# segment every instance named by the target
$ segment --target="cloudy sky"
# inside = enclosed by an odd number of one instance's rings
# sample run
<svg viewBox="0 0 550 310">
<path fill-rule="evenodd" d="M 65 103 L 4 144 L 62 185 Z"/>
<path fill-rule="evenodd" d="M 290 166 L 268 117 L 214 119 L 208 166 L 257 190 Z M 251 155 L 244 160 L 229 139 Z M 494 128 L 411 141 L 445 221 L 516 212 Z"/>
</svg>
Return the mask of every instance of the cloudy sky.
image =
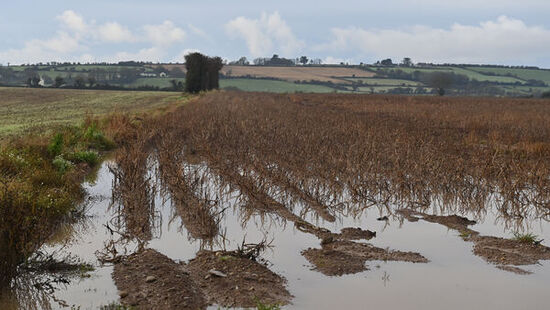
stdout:
<svg viewBox="0 0 550 310">
<path fill-rule="evenodd" d="M 519 65 L 534 65 L 550 68 L 550 18 L 550 0 L 465 0 L 457 1 L 435 0 L 395 0 L 375 1 L 341 0 L 337 1 L 307 0 L 250 1 L 246 0 L 221 1 L 207 0 L 196 1 L 178 0 L 117 0 L 72 1 L 58 0 L 39 1 L 20 0 L 3 2 L 0 11 L 0 64 L 57 61 L 77 61 L 84 62 L 101 61 L 140 60 L 158 62 L 178 62 L 190 51 L 198 51 L 232 60 L 246 55 L 249 59 L 277 54 L 287 57 L 304 55 L 322 59 L 327 63 L 345 61 L 355 63 L 363 62 L 370 63 L 389 56 L 396 61 L 409 56 L 416 62 L 485 63 Z"/>
</svg>

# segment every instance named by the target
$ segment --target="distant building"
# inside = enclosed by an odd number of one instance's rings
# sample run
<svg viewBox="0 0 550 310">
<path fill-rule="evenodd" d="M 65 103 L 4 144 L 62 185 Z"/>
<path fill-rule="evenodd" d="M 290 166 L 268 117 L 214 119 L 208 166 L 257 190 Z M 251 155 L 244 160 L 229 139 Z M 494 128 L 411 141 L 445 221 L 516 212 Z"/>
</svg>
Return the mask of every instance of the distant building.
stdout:
<svg viewBox="0 0 550 310">
<path fill-rule="evenodd" d="M 145 72 L 139 74 L 141 75 L 139 76 L 144 77 L 157 77 L 157 74 L 155 73 L 143 73 Z"/>
</svg>

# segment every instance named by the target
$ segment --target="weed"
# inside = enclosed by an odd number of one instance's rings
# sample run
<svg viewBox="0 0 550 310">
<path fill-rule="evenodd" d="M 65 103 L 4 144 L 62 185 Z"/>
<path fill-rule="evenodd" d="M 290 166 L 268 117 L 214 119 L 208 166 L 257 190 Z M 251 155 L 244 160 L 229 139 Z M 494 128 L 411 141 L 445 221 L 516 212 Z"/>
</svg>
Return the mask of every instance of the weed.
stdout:
<svg viewBox="0 0 550 310">
<path fill-rule="evenodd" d="M 69 155 L 69 159 L 74 162 L 77 163 L 83 162 L 88 164 L 90 166 L 94 166 L 99 163 L 99 155 L 97 152 L 91 151 L 79 151 L 73 153 Z"/>
<path fill-rule="evenodd" d="M 539 239 L 538 241 L 538 236 L 531 233 L 524 233 L 524 234 L 517 232 L 515 232 L 513 233 L 514 237 L 513 239 L 520 242 L 525 243 L 533 244 L 540 243 Z"/>
<path fill-rule="evenodd" d="M 50 155 L 54 157 L 60 155 L 63 149 L 64 141 L 63 135 L 61 133 L 57 133 L 53 138 L 48 146 L 48 151 Z"/>
<path fill-rule="evenodd" d="M 233 260 L 237 259 L 233 256 L 227 255 L 222 255 L 224 256 L 220 256 L 219 259 L 222 261 L 226 261 Z"/>
<path fill-rule="evenodd" d="M 113 302 L 107 305 L 104 305 L 99 308 L 101 310 L 133 310 L 134 308 L 130 306 L 125 306 L 115 302 Z"/>
<path fill-rule="evenodd" d="M 469 238 L 471 234 L 470 232 L 466 230 L 462 230 L 461 232 L 460 230 L 460 234 L 459 236 L 464 239 L 465 239 Z"/>
<path fill-rule="evenodd" d="M 281 310 L 280 305 L 276 304 L 266 304 L 264 303 L 258 299 L 256 299 L 256 306 L 257 310 Z"/>
<path fill-rule="evenodd" d="M 99 150 L 110 150 L 115 147 L 114 143 L 105 137 L 104 135 L 98 128 L 97 122 L 92 122 L 85 130 L 84 134 L 84 138 L 90 145 L 92 147 Z"/>
<path fill-rule="evenodd" d="M 65 159 L 60 155 L 57 155 L 52 162 L 53 166 L 56 168 L 59 173 L 63 174 L 67 172 L 73 165 L 70 161 Z"/>
</svg>

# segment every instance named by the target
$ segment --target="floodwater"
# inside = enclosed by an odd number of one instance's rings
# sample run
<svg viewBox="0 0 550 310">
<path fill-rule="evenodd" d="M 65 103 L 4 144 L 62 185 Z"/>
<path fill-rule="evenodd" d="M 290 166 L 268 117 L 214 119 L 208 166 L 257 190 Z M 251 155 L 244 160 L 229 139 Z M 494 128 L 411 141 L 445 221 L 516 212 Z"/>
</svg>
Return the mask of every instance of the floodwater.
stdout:
<svg viewBox="0 0 550 310">
<path fill-rule="evenodd" d="M 211 249 L 234 249 L 245 239 L 248 243 L 272 239 L 272 247 L 261 256 L 269 262 L 269 268 L 287 279 L 287 288 L 294 297 L 288 309 L 526 309 L 545 309 L 549 307 L 547 298 L 550 285 L 550 261 L 544 261 L 539 265 L 524 266 L 525 270 L 533 271 L 531 275 L 519 275 L 498 269 L 472 253 L 473 243 L 463 241 L 458 232 L 441 225 L 424 221 L 408 222 L 391 217 L 389 222 L 375 220 L 383 214 L 378 208 L 370 208 L 357 217 L 339 215 L 334 223 L 326 222 L 310 214 L 304 220 L 337 233 L 344 227 L 359 227 L 377 232 L 377 236 L 367 242 L 378 247 L 418 252 L 431 261 L 425 264 L 418 263 L 371 261 L 367 262 L 369 270 L 359 273 L 335 277 L 326 276 L 312 268 L 310 264 L 300 253 L 310 247 L 319 248 L 319 239 L 313 235 L 297 230 L 293 224 L 274 215 L 269 218 L 253 215 L 243 224 L 242 209 L 232 207 L 236 202 L 230 198 L 223 201 L 226 210 L 221 214 L 220 231 L 225 237 L 224 242 L 215 242 Z M 111 276 L 113 266 L 100 266 L 95 253 L 103 250 L 106 242 L 116 238 L 105 225 L 111 226 L 118 212 L 111 199 L 114 176 L 104 163 L 94 184 L 84 184 L 89 194 L 87 218 L 71 227 L 63 246 L 52 244 L 45 247 L 46 252 L 58 251 L 78 256 L 83 261 L 93 264 L 96 268 L 89 277 L 79 278 L 57 288 L 47 299 L 54 310 L 73 306 L 78 309 L 94 309 L 118 300 L 117 290 Z M 156 217 L 153 222 L 152 240 L 146 245 L 177 261 L 189 261 L 200 248 L 211 248 L 207 244 L 191 237 L 179 217 L 175 215 L 169 195 L 156 191 L 154 204 Z M 461 214 L 479 222 L 471 228 L 482 234 L 510 238 L 517 227 L 511 227 L 491 210 L 482 216 Z M 527 223 L 528 231 L 546 240 L 543 244 L 550 242 L 550 224 L 546 221 L 538 220 Z M 130 244 L 125 248 L 131 253 L 138 245 Z M 20 291 L 17 295 L 20 300 L 26 297 Z M 11 303 L 3 300 L 4 308 Z M 12 306 L 18 302 L 22 305 L 21 301 L 11 301 Z"/>
</svg>

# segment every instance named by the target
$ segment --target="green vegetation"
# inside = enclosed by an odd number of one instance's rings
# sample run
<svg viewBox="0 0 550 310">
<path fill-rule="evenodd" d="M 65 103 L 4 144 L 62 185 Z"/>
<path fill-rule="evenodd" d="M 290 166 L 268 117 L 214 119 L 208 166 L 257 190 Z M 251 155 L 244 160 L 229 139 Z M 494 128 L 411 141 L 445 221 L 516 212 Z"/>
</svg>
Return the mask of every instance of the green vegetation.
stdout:
<svg viewBox="0 0 550 310">
<path fill-rule="evenodd" d="M 90 166 L 95 166 L 99 161 L 99 155 L 97 152 L 93 151 L 78 151 L 71 154 L 70 155 L 69 160 L 76 163 L 86 163 Z"/>
<path fill-rule="evenodd" d="M 289 93 L 300 92 L 323 93 L 327 93 L 334 92 L 334 89 L 326 86 L 309 84 L 298 84 L 284 81 L 263 79 L 222 79 L 219 86 L 223 89 L 236 89 L 244 91 L 259 92 Z"/>
<path fill-rule="evenodd" d="M 256 306 L 257 310 L 279 310 L 281 309 L 279 305 L 277 304 L 265 304 L 260 301 L 261 300 L 256 299 Z"/>
<path fill-rule="evenodd" d="M 0 233 L 3 237 L 0 241 L 0 250 L 2 254 L 0 266 L 0 286 L 6 285 L 14 275 L 17 266 L 21 264 L 49 238 L 66 215 L 75 210 L 76 202 L 82 198 L 83 194 L 80 184 L 85 174 L 85 170 L 75 168 L 75 163 L 69 159 L 76 159 L 87 162 L 90 168 L 99 163 L 99 151 L 103 151 L 113 146 L 113 142 L 106 138 L 97 128 L 97 122 L 89 119 L 83 125 L 57 127 L 57 132 L 50 137 L 22 136 L 0 146 Z"/>
<path fill-rule="evenodd" d="M 409 94 L 426 94 L 426 91 L 415 88 L 427 86 L 430 94 L 443 93 L 447 95 L 512 96 L 541 97 L 542 93 L 550 89 L 550 70 L 533 68 L 500 67 L 496 66 L 414 64 L 411 59 L 401 65 L 393 64 L 388 58 L 376 65 L 345 66 L 333 65 L 317 65 L 297 66 L 290 60 L 275 56 L 271 58 L 259 58 L 257 65 L 244 65 L 249 62 L 245 59 L 223 67 L 220 83 L 221 88 L 248 91 L 287 93 L 302 92 L 325 93 L 333 92 L 344 93 L 373 93 L 372 89 L 365 90 L 360 87 L 392 87 L 381 89 L 375 89 L 374 93 Z M 131 61 L 114 64 L 61 64 L 0 67 L 0 85 L 81 89 L 126 89 L 160 91 L 183 91 L 186 86 L 186 66 L 181 64 L 167 64 L 159 65 Z M 435 73 L 452 74 L 454 82 L 448 87 L 436 87 L 427 82 L 427 76 Z M 216 74 L 204 75 L 204 79 L 197 75 L 192 80 L 202 83 L 213 77 L 208 83 L 215 88 L 218 84 Z M 10 124 L 1 122 L 0 135 L 2 130 L 17 131 L 21 127 L 19 123 Z M 212 67 L 202 66 L 201 72 L 220 68 L 221 62 Z M 301 57 L 300 61 L 304 62 L 307 58 Z"/>
<path fill-rule="evenodd" d="M 373 68 L 378 72 L 382 72 L 383 73 L 392 70 L 400 70 L 406 73 L 412 73 L 416 71 L 427 73 L 436 72 L 445 72 L 459 74 L 467 76 L 469 79 L 476 80 L 482 82 L 507 83 L 520 83 L 524 85 L 525 81 L 512 77 L 506 76 L 497 76 L 485 75 L 481 73 L 471 70 L 460 67 L 377 67 Z"/>
<path fill-rule="evenodd" d="M 547 84 L 550 83 L 550 70 L 538 69 L 511 68 L 492 67 L 467 67 L 467 69 L 484 74 L 490 74 L 504 76 L 508 76 L 506 75 L 517 77 L 524 80 L 538 80 L 546 82 Z"/>
<path fill-rule="evenodd" d="M 112 303 L 100 307 L 99 309 L 102 310 L 133 310 L 134 308 L 130 306 L 125 306 L 115 302 L 112 302 Z"/>
<path fill-rule="evenodd" d="M 374 86 L 408 86 L 406 87 L 413 86 L 422 86 L 424 85 L 420 82 L 408 80 L 397 79 L 375 78 L 346 78 L 346 80 L 350 80 L 349 81 L 361 83 L 365 85 Z"/>
<path fill-rule="evenodd" d="M 539 239 L 538 241 L 538 236 L 531 233 L 525 233 L 523 234 L 518 232 L 514 232 L 513 234 L 514 236 L 514 240 L 524 243 L 535 244 L 540 243 Z"/>
<path fill-rule="evenodd" d="M 148 86 L 157 87 L 161 89 L 164 88 L 168 88 L 172 86 L 171 80 L 175 80 L 178 82 L 186 83 L 184 78 L 171 78 L 167 77 L 163 78 L 157 78 L 151 77 L 149 78 L 140 78 L 130 84 L 127 85 L 132 88 L 136 88 Z M 125 85 L 120 85 L 123 86 Z"/>
<path fill-rule="evenodd" d="M 43 130 L 33 130 L 33 133 L 40 132 L 46 135 L 51 134 L 50 129 L 57 125 L 76 125 L 93 112 L 93 116 L 101 116 L 116 112 L 124 113 L 132 111 L 137 112 L 142 112 L 159 108 L 166 108 L 186 102 L 186 97 L 180 93 L 158 92 L 79 90 L 55 89 L 7 88 L 0 87 L 0 140 L 8 135 L 18 135 L 30 130 L 30 128 L 42 127 Z"/>
</svg>

